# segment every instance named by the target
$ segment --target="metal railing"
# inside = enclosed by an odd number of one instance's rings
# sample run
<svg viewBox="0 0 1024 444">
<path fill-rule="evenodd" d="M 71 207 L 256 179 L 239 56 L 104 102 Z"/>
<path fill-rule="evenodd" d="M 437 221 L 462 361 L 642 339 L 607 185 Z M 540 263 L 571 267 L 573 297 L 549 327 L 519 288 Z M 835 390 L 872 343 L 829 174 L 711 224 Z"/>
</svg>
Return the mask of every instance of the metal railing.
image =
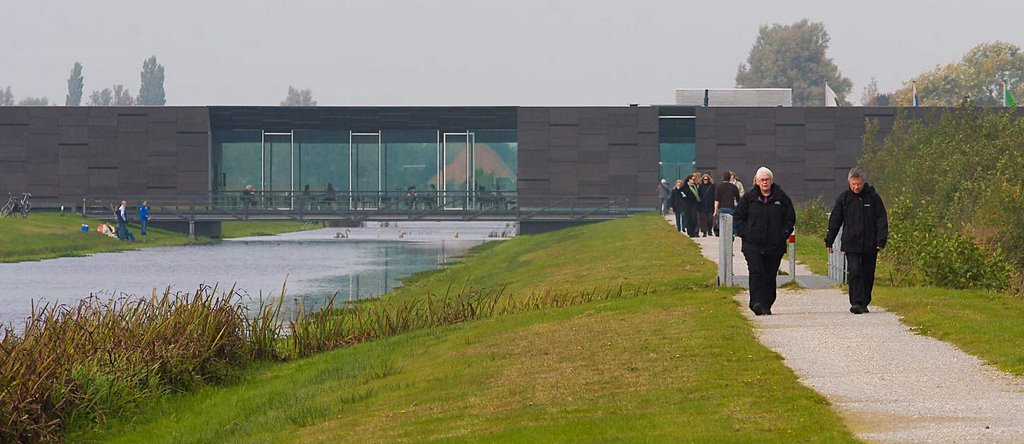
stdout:
<svg viewBox="0 0 1024 444">
<path fill-rule="evenodd" d="M 129 209 L 133 212 L 144 199 L 150 201 L 150 220 L 247 220 L 252 219 L 275 220 L 340 219 L 381 220 L 508 220 L 550 219 L 571 220 L 606 219 L 628 216 L 634 209 L 629 208 L 629 199 L 624 197 L 594 196 L 531 196 L 521 197 L 515 192 L 430 191 L 414 193 L 406 192 L 312 192 L 294 191 L 256 192 L 222 192 L 199 195 L 101 196 L 87 196 L 82 199 L 82 214 L 88 216 L 109 217 L 113 215 L 111 205 L 117 206 L 123 200 L 129 202 Z"/>
</svg>

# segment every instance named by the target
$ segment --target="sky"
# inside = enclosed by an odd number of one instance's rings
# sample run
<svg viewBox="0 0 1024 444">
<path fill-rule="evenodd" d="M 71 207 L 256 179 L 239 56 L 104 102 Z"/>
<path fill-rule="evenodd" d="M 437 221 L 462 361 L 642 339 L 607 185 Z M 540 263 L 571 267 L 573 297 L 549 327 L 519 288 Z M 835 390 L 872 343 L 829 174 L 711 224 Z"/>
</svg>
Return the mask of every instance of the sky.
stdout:
<svg viewBox="0 0 1024 444">
<path fill-rule="evenodd" d="M 847 100 L 859 104 L 863 87 L 876 77 L 881 92 L 892 91 L 919 74 L 960 59 L 965 52 L 979 43 L 1000 40 L 1024 47 L 1024 3 L 1018 0 L 958 1 L 919 0 L 914 2 L 865 0 L 855 2 L 793 1 L 576 0 L 266 1 L 214 0 L 136 1 L 108 0 L 0 0 L 0 88 L 10 86 L 17 101 L 25 97 L 47 97 L 51 103 L 64 104 L 70 70 L 76 60 L 84 65 L 85 89 L 83 104 L 91 92 L 122 83 L 137 96 L 143 60 L 154 54 L 165 68 L 167 105 L 278 105 L 290 86 L 311 89 L 319 105 L 443 106 L 466 105 L 580 106 L 673 103 L 675 88 L 734 88 L 738 64 L 745 62 L 761 25 L 790 24 L 805 18 L 824 24 L 832 40 L 827 54 L 854 84 Z"/>
</svg>

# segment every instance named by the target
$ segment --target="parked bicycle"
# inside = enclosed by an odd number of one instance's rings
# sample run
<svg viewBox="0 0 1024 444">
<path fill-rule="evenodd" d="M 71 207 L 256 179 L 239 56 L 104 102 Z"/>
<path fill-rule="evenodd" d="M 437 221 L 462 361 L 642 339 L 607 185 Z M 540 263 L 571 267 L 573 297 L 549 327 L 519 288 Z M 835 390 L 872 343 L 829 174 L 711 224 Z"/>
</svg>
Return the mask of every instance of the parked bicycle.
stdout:
<svg viewBox="0 0 1024 444">
<path fill-rule="evenodd" d="M 20 214 L 24 218 L 27 216 L 31 208 L 31 193 L 22 193 L 21 197 L 9 194 L 9 198 L 7 202 L 0 210 L 0 217 L 12 217 L 16 214 Z"/>
</svg>

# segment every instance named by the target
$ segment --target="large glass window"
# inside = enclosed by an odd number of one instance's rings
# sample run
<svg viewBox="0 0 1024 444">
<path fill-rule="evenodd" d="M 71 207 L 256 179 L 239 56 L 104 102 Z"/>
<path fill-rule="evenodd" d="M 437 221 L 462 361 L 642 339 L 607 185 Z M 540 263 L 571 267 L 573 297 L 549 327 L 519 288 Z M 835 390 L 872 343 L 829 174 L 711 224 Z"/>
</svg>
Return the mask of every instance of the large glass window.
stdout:
<svg viewBox="0 0 1024 444">
<path fill-rule="evenodd" d="M 517 134 L 515 130 L 475 130 L 474 135 L 474 173 L 477 190 L 490 191 L 515 191 L 517 186 Z"/>
<path fill-rule="evenodd" d="M 252 185 L 256 189 L 263 189 L 262 174 L 262 130 L 228 130 L 214 132 L 213 139 L 213 190 L 224 191 L 241 191 L 248 185 Z"/>
<path fill-rule="evenodd" d="M 384 189 L 390 192 L 405 192 L 412 187 L 419 193 L 429 190 L 430 185 L 438 186 L 438 131 L 384 131 L 381 135 L 385 153 L 385 174 Z"/>
<path fill-rule="evenodd" d="M 293 173 L 293 152 L 292 133 L 264 133 L 263 148 L 264 171 L 263 176 L 263 191 L 285 192 L 294 189 L 292 181 Z"/>
<path fill-rule="evenodd" d="M 327 190 L 329 185 L 334 191 L 348 191 L 349 183 L 349 154 L 348 133 L 340 131 L 298 130 L 295 133 L 296 155 L 296 186 L 303 190 L 307 185 L 312 193 L 321 193 Z"/>
</svg>

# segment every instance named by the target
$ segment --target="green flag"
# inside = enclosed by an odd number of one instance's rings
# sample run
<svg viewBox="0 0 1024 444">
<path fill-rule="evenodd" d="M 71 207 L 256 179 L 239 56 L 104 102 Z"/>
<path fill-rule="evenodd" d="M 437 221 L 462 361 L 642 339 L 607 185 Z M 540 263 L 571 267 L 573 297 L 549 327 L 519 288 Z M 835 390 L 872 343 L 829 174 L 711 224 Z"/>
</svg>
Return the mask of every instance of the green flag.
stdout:
<svg viewBox="0 0 1024 444">
<path fill-rule="evenodd" d="M 1016 107 L 1018 106 L 1017 102 L 1014 97 L 1011 89 L 1004 85 L 1004 107 Z"/>
</svg>

